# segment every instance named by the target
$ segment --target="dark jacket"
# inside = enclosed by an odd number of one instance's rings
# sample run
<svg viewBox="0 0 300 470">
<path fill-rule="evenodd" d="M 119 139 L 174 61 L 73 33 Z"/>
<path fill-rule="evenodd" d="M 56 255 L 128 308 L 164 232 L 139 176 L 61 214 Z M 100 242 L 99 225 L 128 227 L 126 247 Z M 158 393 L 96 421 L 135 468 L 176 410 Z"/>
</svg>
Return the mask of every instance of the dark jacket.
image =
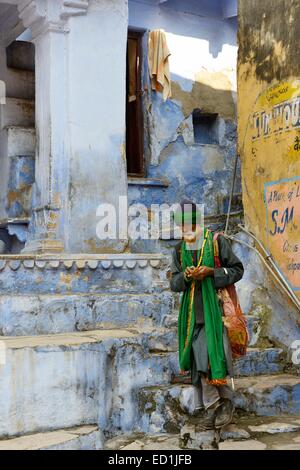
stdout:
<svg viewBox="0 0 300 470">
<path fill-rule="evenodd" d="M 236 283 L 242 278 L 244 271 L 242 263 L 234 253 L 228 240 L 223 235 L 218 235 L 219 255 L 222 268 L 215 268 L 214 273 L 214 284 L 216 289 L 224 287 Z M 174 247 L 171 266 L 171 276 L 170 285 L 172 291 L 179 292 L 184 292 L 188 285 L 184 278 L 180 263 L 180 254 L 181 242 Z M 202 294 L 201 281 L 196 281 L 194 302 L 195 312 L 195 318 L 196 324 L 204 324 L 204 320 Z M 195 258 L 196 252 L 193 252 L 193 258 Z M 224 269 L 225 267 L 227 271 L 227 274 Z"/>
</svg>

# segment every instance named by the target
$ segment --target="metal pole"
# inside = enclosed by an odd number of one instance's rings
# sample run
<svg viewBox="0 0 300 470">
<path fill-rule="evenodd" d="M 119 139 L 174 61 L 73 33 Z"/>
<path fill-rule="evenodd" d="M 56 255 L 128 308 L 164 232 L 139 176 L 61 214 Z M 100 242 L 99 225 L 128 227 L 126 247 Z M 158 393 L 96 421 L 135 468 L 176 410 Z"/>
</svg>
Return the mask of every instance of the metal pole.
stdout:
<svg viewBox="0 0 300 470">
<path fill-rule="evenodd" d="M 232 202 L 234 190 L 236 175 L 237 170 L 238 154 L 236 154 L 235 160 L 233 177 L 232 181 L 231 190 L 230 196 L 228 209 L 226 223 L 225 230 L 225 234 L 227 234 L 231 209 Z"/>
</svg>

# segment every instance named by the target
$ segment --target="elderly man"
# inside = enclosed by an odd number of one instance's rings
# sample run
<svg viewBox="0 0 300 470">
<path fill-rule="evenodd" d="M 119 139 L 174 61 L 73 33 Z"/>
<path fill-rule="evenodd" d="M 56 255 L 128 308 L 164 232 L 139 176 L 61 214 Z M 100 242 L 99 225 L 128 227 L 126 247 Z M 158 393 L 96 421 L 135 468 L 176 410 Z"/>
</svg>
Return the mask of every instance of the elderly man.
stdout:
<svg viewBox="0 0 300 470">
<path fill-rule="evenodd" d="M 217 240 L 222 268 L 215 268 L 214 263 L 213 234 L 209 230 L 197 222 L 197 205 L 189 201 L 183 201 L 181 205 L 181 210 L 174 217 L 176 223 L 182 227 L 183 240 L 174 248 L 171 270 L 170 288 L 176 292 L 183 292 L 178 320 L 179 362 L 182 371 L 191 371 L 192 383 L 198 391 L 200 400 L 199 409 L 205 409 L 205 414 L 200 423 L 204 429 L 220 428 L 231 422 L 234 409 L 232 401 L 233 395 L 233 390 L 227 383 L 227 375 L 233 376 L 232 357 L 226 329 L 222 320 L 222 311 L 217 295 L 216 289 L 230 285 L 240 280 L 243 275 L 243 265 L 232 250 L 230 244 L 224 236 L 219 235 Z"/>
</svg>

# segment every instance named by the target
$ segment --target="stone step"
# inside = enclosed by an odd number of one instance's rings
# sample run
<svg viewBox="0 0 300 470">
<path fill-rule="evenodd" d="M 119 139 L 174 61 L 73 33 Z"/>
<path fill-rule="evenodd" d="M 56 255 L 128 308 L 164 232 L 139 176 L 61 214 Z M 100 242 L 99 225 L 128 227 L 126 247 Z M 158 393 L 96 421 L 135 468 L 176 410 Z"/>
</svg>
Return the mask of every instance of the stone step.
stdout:
<svg viewBox="0 0 300 470">
<path fill-rule="evenodd" d="M 218 441 L 219 437 L 217 432 L 213 431 L 202 431 L 198 432 L 191 426 L 183 426 L 183 427 L 180 433 L 165 433 L 167 432 L 153 434 L 141 433 L 125 433 L 106 440 L 104 444 L 104 450 L 138 451 L 147 450 L 156 450 L 160 451 L 167 450 L 195 449 L 208 450 L 216 450 L 218 447 Z M 184 464 L 184 461 L 179 462 Z"/>
<path fill-rule="evenodd" d="M 26 295 L 0 295 L 0 331 L 3 336 L 15 336 L 51 334 L 99 329 L 120 328 L 138 328 L 148 335 L 149 349 L 154 352 L 165 351 L 178 351 L 177 327 L 160 327 L 166 324 L 164 320 L 173 308 L 172 299 L 168 292 L 158 294 L 102 294 Z M 281 372 L 284 366 L 282 349 L 272 348 L 264 350 L 249 348 L 247 356 L 236 361 L 235 370 L 236 376 L 255 375 Z"/>
<path fill-rule="evenodd" d="M 35 104 L 33 100 L 28 100 L 16 98 L 11 98 L 7 97 L 6 100 L 6 104 L 0 106 L 0 128 L 3 129 L 9 126 L 32 127 L 36 126 L 35 125 Z"/>
<path fill-rule="evenodd" d="M 234 372 L 236 377 L 252 376 L 256 376 L 270 374 L 278 374 L 283 372 L 286 365 L 285 361 L 286 355 L 281 348 L 268 348 L 264 349 L 258 348 L 248 348 L 247 354 L 244 356 L 234 361 Z"/>
<path fill-rule="evenodd" d="M 3 336 L 26 336 L 88 330 L 133 327 L 142 330 L 149 330 L 149 340 L 153 340 L 150 349 L 158 351 L 177 350 L 177 329 L 162 328 L 161 332 L 156 330 L 163 324 L 163 319 L 172 309 L 172 298 L 168 292 L 151 294 L 141 292 L 136 294 L 117 293 L 101 294 L 94 293 L 82 294 L 62 294 L 0 295 L 0 331 Z M 60 283 L 68 281 L 72 282 L 70 270 L 66 270 L 61 276 Z M 94 271 L 87 269 L 82 272 L 82 277 L 86 276 L 85 272 L 95 275 Z M 32 269 L 26 268 L 24 274 L 30 274 Z M 15 278 L 16 272 L 9 270 L 10 274 Z M 41 271 L 37 268 L 37 275 L 41 276 Z M 78 281 L 78 277 L 74 275 L 74 281 Z"/>
<path fill-rule="evenodd" d="M 259 437 L 259 440 L 265 445 L 267 450 L 300 450 L 300 432 L 294 432 L 292 433 L 278 434 L 270 436 L 271 435 Z"/>
<path fill-rule="evenodd" d="M 231 424 L 223 428 L 220 433 L 219 450 L 256 450 L 300 450 L 300 414 L 296 415 L 283 415 L 276 417 L 259 417 L 251 415 L 240 417 Z"/>
<path fill-rule="evenodd" d="M 248 377 L 241 378 L 237 382 L 237 391 L 235 399 L 235 406 L 245 411 L 254 413 L 258 415 L 267 416 L 277 416 L 285 413 L 292 414 L 300 413 L 300 376 L 285 374 L 272 376 Z"/>
<path fill-rule="evenodd" d="M 199 400 L 196 387 L 184 384 L 175 384 L 173 385 L 167 385 L 146 387 L 138 391 L 138 397 L 139 418 L 136 430 L 140 431 L 154 433 L 161 432 L 178 432 L 181 427 L 189 421 L 194 412 L 195 407 Z M 300 377 L 286 374 L 276 375 L 250 377 L 245 377 L 235 380 L 235 396 L 234 400 L 236 409 L 262 416 L 279 416 L 285 414 L 295 414 L 300 413 Z"/>
<path fill-rule="evenodd" d="M 35 155 L 35 143 L 36 139 L 35 134 L 35 129 L 31 127 L 13 126 L 8 126 L 3 130 L 1 132 L 1 145 L 0 149 L 1 153 L 1 158 L 8 158 L 23 155 Z"/>
<path fill-rule="evenodd" d="M 96 425 L 94 426 L 84 426 L 58 430 L 50 432 L 45 432 L 22 436 L 9 439 L 0 440 L 0 451 L 14 451 L 37 450 L 103 450 L 103 434 Z"/>
<path fill-rule="evenodd" d="M 300 432 L 300 414 L 290 415 L 281 415 L 277 417 L 261 416 L 254 416 L 256 415 L 244 415 L 234 418 L 234 423 L 221 430 L 221 439 L 225 440 L 228 439 L 240 439 L 243 433 L 248 438 L 260 438 L 269 435 L 273 435 L 289 433 Z M 239 436 L 238 430 L 241 432 Z M 234 429 L 236 434 L 234 435 Z"/>
<path fill-rule="evenodd" d="M 0 337 L 0 437 L 5 438 L 18 435 L 56 430 L 76 426 L 98 423 L 105 432 L 116 429 L 125 431 L 131 429 L 136 418 L 136 393 L 139 388 L 151 385 L 166 384 L 170 382 L 172 372 L 177 366 L 176 353 L 162 353 L 150 354 L 146 336 L 133 329 L 110 329 L 76 333 L 23 337 Z"/>
<path fill-rule="evenodd" d="M 262 437 L 258 439 L 253 439 L 238 441 L 230 441 L 220 442 L 218 447 L 220 451 L 230 450 L 228 451 L 257 450 L 300 450 L 300 433 L 294 433 L 291 435 L 281 435 Z"/>
<path fill-rule="evenodd" d="M 216 431 L 204 431 L 198 428 L 201 423 L 201 418 L 191 418 L 190 422 L 181 427 L 180 432 L 173 433 L 161 432 L 155 434 L 139 433 L 126 433 L 107 439 L 104 443 L 104 449 L 111 450 L 161 450 L 200 449 L 217 449 L 221 450 L 240 449 L 253 449 L 261 450 L 268 449 L 287 448 L 291 445 L 296 448 L 300 449 L 300 415 L 293 416 L 285 415 L 279 418 L 257 417 L 251 415 L 240 418 L 235 418 L 231 424 Z"/>
<path fill-rule="evenodd" d="M 164 333 L 163 337 L 159 337 L 153 332 L 153 345 L 152 350 L 178 350 L 177 325 L 177 320 L 170 323 L 171 313 L 174 308 L 172 294 L 167 291 L 159 293 L 141 293 L 124 294 L 120 293 L 114 294 L 81 293 L 47 294 L 35 294 L 17 295 L 13 293 L 9 294 L 0 294 L 0 331 L 4 336 L 9 335 L 13 336 L 60 333 L 93 329 L 138 326 L 142 328 L 157 326 L 163 326 L 169 334 Z M 60 276 L 60 289 L 63 285 L 62 281 L 67 280 L 72 274 L 69 270 L 64 276 Z M 16 278 L 16 272 L 8 270 L 12 277 Z M 30 273 L 31 270 L 27 269 L 24 274 Z M 74 281 L 78 282 L 78 277 L 74 277 Z M 16 282 L 9 284 L 16 286 Z M 53 280 L 53 268 L 52 270 L 52 282 Z M 8 317 L 7 311 L 11 312 Z M 0 270 L 4 267 L 0 265 Z"/>
<path fill-rule="evenodd" d="M 178 434 L 166 433 L 156 434 L 136 433 L 132 433 L 128 432 L 106 440 L 104 444 L 104 450 L 140 450 L 181 450 L 180 435 Z"/>
<path fill-rule="evenodd" d="M 287 450 L 300 450 L 300 433 L 296 432 L 291 435 L 264 436 L 256 439 L 228 440 L 217 442 L 214 433 L 207 431 L 206 432 L 200 431 L 197 432 L 197 428 L 185 426 L 183 430 L 184 439 L 182 439 L 180 434 L 163 433 L 154 435 L 140 434 L 130 434 L 111 439 L 106 442 L 104 450 L 124 450 L 131 451 L 156 450 L 160 451 L 169 450 L 195 449 L 200 450 Z"/>
</svg>

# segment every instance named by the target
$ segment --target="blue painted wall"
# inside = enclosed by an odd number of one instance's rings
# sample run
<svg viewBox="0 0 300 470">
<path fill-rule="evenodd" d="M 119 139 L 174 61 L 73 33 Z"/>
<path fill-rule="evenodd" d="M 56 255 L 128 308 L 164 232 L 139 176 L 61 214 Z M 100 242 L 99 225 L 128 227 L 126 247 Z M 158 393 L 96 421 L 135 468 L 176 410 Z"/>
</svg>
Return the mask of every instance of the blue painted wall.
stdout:
<svg viewBox="0 0 300 470">
<path fill-rule="evenodd" d="M 143 203 L 150 207 L 152 203 L 156 204 L 180 202 L 184 197 L 205 205 L 205 213 L 211 216 L 221 214 L 227 211 L 236 147 L 236 86 L 235 82 L 237 49 L 236 40 L 236 26 L 224 16 L 223 2 L 168 1 L 158 5 L 158 2 L 129 0 L 129 28 L 144 30 L 144 107 L 146 178 L 160 179 L 169 183 L 161 186 L 142 185 L 135 181 L 129 181 L 129 203 Z M 147 33 L 154 29 L 163 29 L 166 33 L 168 45 L 171 53 L 170 66 L 172 85 L 172 99 L 164 102 L 160 93 L 151 91 L 147 66 Z M 218 141 L 216 145 L 195 144 L 192 117 L 193 109 L 199 109 L 204 112 L 218 114 L 215 132 Z M 238 173 L 235 192 L 240 193 L 240 177 Z M 151 244 L 140 244 L 140 248 L 147 249 Z"/>
</svg>

